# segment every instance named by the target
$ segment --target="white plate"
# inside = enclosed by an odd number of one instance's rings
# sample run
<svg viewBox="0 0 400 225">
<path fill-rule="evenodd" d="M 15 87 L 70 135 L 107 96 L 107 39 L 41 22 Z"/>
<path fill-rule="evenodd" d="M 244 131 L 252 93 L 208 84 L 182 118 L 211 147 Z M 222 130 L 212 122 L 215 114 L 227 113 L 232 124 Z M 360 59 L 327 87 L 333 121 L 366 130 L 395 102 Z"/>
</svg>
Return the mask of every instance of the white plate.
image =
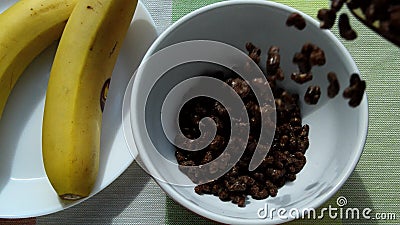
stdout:
<svg viewBox="0 0 400 225">
<path fill-rule="evenodd" d="M 43 165 L 41 150 L 41 129 L 46 89 L 51 65 L 56 49 L 56 43 L 35 59 L 20 78 L 9 98 L 0 123 L 0 218 L 23 218 L 44 215 L 62 210 L 77 204 L 85 200 L 73 202 L 64 202 L 60 200 L 47 179 Z M 142 3 L 139 3 L 132 23 L 123 46 L 115 68 L 104 113 L 101 143 L 100 166 L 98 178 L 94 188 L 92 196 L 106 187 L 112 182 L 132 163 L 134 159 L 125 142 L 122 125 L 122 103 L 125 90 L 133 72 L 137 67 L 148 48 L 157 36 L 154 24 L 149 14 Z M 18 0 L 0 0 L 0 13 L 17 1 Z"/>
</svg>

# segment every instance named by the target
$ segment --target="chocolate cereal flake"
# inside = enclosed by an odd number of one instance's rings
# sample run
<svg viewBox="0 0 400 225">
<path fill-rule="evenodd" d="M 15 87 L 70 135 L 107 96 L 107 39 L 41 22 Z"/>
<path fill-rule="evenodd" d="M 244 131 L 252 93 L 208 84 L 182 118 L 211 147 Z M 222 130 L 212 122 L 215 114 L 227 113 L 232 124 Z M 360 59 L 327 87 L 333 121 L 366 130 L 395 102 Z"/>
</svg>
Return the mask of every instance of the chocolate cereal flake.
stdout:
<svg viewBox="0 0 400 225">
<path fill-rule="evenodd" d="M 329 80 L 329 85 L 327 89 L 327 94 L 329 98 L 333 98 L 338 94 L 340 89 L 340 85 L 336 75 L 334 72 L 329 72 L 327 76 L 328 82 Z"/>
<path fill-rule="evenodd" d="M 295 12 L 292 12 L 288 17 L 286 21 L 286 25 L 289 26 L 293 26 L 300 30 L 303 30 L 306 26 L 306 22 L 304 18 L 299 13 Z"/>
<path fill-rule="evenodd" d="M 308 104 L 313 105 L 317 104 L 321 95 L 321 91 L 320 87 L 316 85 L 317 86 L 309 86 L 306 92 L 304 97 L 304 101 Z"/>
</svg>

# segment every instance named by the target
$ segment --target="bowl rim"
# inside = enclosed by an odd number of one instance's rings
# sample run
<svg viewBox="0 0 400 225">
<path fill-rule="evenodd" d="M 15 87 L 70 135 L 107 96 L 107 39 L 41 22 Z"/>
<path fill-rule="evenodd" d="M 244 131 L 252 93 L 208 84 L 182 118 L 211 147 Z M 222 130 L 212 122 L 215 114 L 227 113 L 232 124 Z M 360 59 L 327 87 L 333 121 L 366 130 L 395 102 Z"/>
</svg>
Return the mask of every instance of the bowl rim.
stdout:
<svg viewBox="0 0 400 225">
<path fill-rule="evenodd" d="M 170 26 L 162 33 L 158 37 L 149 48 L 143 59 L 143 61 L 155 53 L 158 47 L 164 40 L 170 34 L 181 25 L 187 22 L 196 16 L 211 10 L 226 6 L 246 4 L 265 6 L 272 7 L 288 12 L 297 12 L 305 18 L 308 24 L 319 27 L 319 23 L 312 17 L 294 8 L 284 4 L 270 1 L 254 0 L 233 0 L 219 2 L 204 6 L 185 15 L 179 19 Z M 174 202 L 178 203 L 196 214 L 207 219 L 229 224 L 274 224 L 288 222 L 294 219 L 290 218 L 284 220 L 245 219 L 217 214 L 195 204 L 191 201 L 185 198 L 178 192 L 174 189 L 172 185 L 154 178 L 153 179 L 160 187 Z M 362 131 L 356 136 L 358 137 L 356 145 L 358 148 L 354 150 L 356 154 L 345 172 L 341 174 L 341 179 L 330 190 L 321 197 L 319 201 L 312 201 L 308 207 L 316 209 L 332 197 L 344 184 L 353 172 L 361 157 L 366 142 L 368 131 L 369 118 L 367 93 L 365 93 L 363 102 L 357 107 L 360 109 L 358 130 Z M 350 59 L 351 67 L 359 71 L 349 52 L 335 35 L 328 30 L 321 30 L 321 32 L 325 32 L 328 38 L 334 42 L 339 51 L 343 53 L 345 57 Z M 140 84 L 144 76 L 136 74 L 134 85 L 132 89 L 132 101 L 136 101 L 134 96 L 140 96 L 139 89 Z M 138 132 L 133 132 L 136 146 L 139 149 L 143 149 L 145 145 L 143 143 Z M 132 122 L 132 130 L 141 130 L 137 123 Z"/>
</svg>

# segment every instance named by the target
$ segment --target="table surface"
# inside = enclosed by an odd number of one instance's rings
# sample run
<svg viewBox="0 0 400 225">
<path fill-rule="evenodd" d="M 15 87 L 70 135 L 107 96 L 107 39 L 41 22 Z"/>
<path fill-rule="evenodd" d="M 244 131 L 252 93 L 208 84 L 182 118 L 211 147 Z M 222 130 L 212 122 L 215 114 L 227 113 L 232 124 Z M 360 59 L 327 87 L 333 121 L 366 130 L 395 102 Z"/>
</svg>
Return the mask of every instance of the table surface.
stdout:
<svg viewBox="0 0 400 225">
<path fill-rule="evenodd" d="M 336 199 L 340 196 L 346 197 L 349 207 L 361 209 L 368 208 L 372 210 L 372 215 L 388 216 L 395 215 L 396 219 L 361 219 L 357 220 L 353 219 L 340 221 L 327 219 L 321 220 L 297 220 L 287 224 L 387 224 L 400 225 L 400 179 L 399 175 L 400 167 L 400 55 L 400 49 L 365 27 L 355 19 L 351 18 L 351 23 L 360 36 L 357 40 L 350 42 L 340 39 L 353 57 L 360 71 L 361 76 L 366 80 L 369 106 L 369 126 L 368 135 L 364 151 L 355 170 L 339 192 L 321 207 L 336 203 Z M 134 162 L 119 178 L 104 190 L 82 204 L 54 214 L 33 218 L 17 220 L 0 220 L 0 224 L 167 224 L 215 224 L 214 222 L 206 220 L 188 211 L 168 198 L 150 177 Z M 189 12 L 217 1 L 213 0 L 142 0 L 154 19 L 158 33 L 162 32 L 175 21 Z M 315 18 L 319 8 L 328 7 L 329 0 L 275 0 L 278 2 L 286 4 L 304 12 Z M 332 32 L 339 37 L 337 28 L 333 28 Z"/>
</svg>

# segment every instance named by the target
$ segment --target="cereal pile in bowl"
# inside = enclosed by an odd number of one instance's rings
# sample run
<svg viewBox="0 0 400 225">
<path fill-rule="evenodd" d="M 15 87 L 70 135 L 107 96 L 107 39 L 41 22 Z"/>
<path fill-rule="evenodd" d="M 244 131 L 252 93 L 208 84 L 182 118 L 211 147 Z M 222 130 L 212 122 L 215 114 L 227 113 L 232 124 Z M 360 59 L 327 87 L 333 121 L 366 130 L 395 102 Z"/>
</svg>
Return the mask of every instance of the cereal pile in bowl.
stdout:
<svg viewBox="0 0 400 225">
<path fill-rule="evenodd" d="M 179 126 L 186 138 L 194 140 L 200 137 L 201 132 L 199 128 L 201 119 L 207 117 L 213 119 L 217 128 L 217 132 L 212 142 L 205 148 L 199 151 L 189 151 L 176 147 L 175 156 L 182 172 L 186 174 L 194 183 L 201 183 L 195 187 L 195 192 L 200 195 L 207 194 L 218 196 L 221 201 L 230 201 L 240 207 L 245 207 L 248 195 L 257 200 L 277 196 L 278 190 L 288 182 L 296 181 L 296 174 L 300 172 L 306 163 L 305 154 L 310 144 L 308 138 L 310 126 L 302 123 L 299 94 L 290 92 L 279 85 L 278 81 L 284 80 L 285 76 L 280 66 L 280 47 L 272 46 L 268 49 L 264 72 L 267 82 L 263 83 L 262 79 L 256 78 L 248 82 L 232 71 L 228 73 L 219 71 L 208 76 L 219 79 L 224 82 L 239 95 L 245 106 L 249 121 L 246 125 L 244 121 L 235 121 L 245 126 L 250 125 L 250 134 L 248 140 L 244 139 L 241 133 L 231 133 L 230 119 L 226 108 L 218 101 L 204 96 L 191 99 L 183 106 L 179 116 Z M 294 82 L 300 85 L 313 80 L 312 67 L 325 65 L 326 61 L 324 50 L 311 43 L 305 43 L 299 52 L 294 54 L 292 61 L 299 68 L 289 76 Z M 246 142 L 246 149 L 238 162 L 227 172 L 223 176 L 209 182 L 202 183 L 202 179 L 209 174 L 214 174 L 227 167 L 226 163 L 215 164 L 205 173 L 188 167 L 200 166 L 213 161 L 222 154 L 228 163 L 230 154 L 223 153 L 230 138 L 237 142 Z M 276 110 L 276 119 L 275 134 L 270 148 L 266 156 L 255 170 L 249 170 L 249 164 L 254 155 L 259 138 L 262 124 L 273 128 L 272 121 L 261 121 L 261 112 L 271 116 L 270 110 Z M 359 105 L 365 90 L 365 81 L 361 80 L 358 74 L 353 74 L 350 79 L 350 86 L 343 91 L 343 97 L 350 99 L 349 104 L 353 108 Z M 265 105 L 259 105 L 256 97 L 250 86 L 262 89 L 271 88 L 275 100 Z M 310 85 L 303 96 L 305 104 L 316 105 L 321 95 L 321 88 L 317 85 Z M 329 98 L 333 98 L 337 96 L 340 90 L 340 85 L 335 72 L 328 72 L 327 77 L 329 85 L 326 91 Z M 249 56 L 255 63 L 260 64 L 262 50 L 249 41 L 245 46 Z M 182 143 L 177 139 L 178 146 L 190 146 L 191 142 Z M 290 27 L 298 22 L 288 22 Z M 289 19 L 298 18 L 292 14 Z M 267 148 L 265 145 L 260 148 Z"/>
</svg>

